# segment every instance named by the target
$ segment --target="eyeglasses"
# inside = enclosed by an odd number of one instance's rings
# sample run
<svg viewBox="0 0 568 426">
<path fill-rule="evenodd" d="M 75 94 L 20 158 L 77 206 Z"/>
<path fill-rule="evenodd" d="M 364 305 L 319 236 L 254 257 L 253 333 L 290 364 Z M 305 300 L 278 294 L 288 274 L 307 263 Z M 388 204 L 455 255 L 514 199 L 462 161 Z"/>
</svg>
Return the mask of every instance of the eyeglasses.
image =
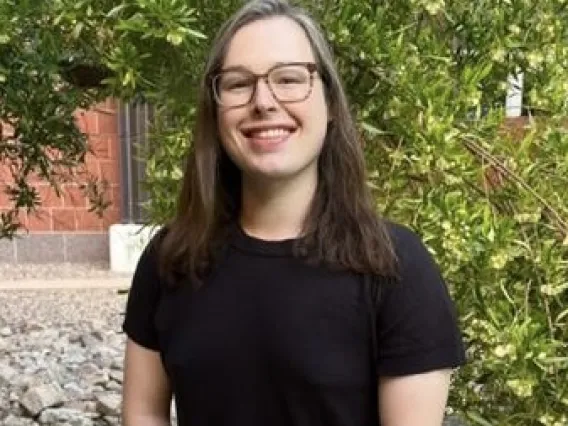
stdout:
<svg viewBox="0 0 568 426">
<path fill-rule="evenodd" d="M 315 63 L 305 62 L 295 62 L 275 65 L 264 74 L 256 74 L 241 67 L 229 68 L 218 73 L 212 79 L 212 86 L 215 99 L 218 104 L 227 107 L 239 107 L 249 104 L 255 95 L 258 85 L 258 80 L 263 79 L 276 100 L 283 103 L 300 102 L 306 99 L 310 96 L 313 86 L 314 74 L 318 68 Z"/>
</svg>

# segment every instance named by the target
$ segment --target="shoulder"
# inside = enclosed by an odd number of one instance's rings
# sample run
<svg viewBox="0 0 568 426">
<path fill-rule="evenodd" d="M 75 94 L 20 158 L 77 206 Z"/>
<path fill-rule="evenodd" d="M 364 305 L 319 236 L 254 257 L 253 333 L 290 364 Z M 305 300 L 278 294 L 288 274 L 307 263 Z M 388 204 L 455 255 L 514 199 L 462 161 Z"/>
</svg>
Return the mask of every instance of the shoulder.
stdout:
<svg viewBox="0 0 568 426">
<path fill-rule="evenodd" d="M 386 221 L 387 228 L 398 260 L 400 272 L 404 272 L 409 267 L 425 266 L 436 267 L 434 257 L 424 242 L 423 238 L 415 231 L 408 226 L 390 221 Z"/>
<path fill-rule="evenodd" d="M 157 267 L 161 247 L 164 240 L 168 234 L 168 226 L 152 226 L 147 229 L 145 233 L 146 237 L 146 241 L 138 261 L 138 267 L 150 264 Z"/>
<path fill-rule="evenodd" d="M 156 350 L 158 346 L 158 337 L 154 325 L 154 316 L 161 296 L 161 282 L 158 271 L 158 252 L 161 241 L 165 234 L 165 228 L 150 230 L 148 235 L 152 236 L 139 257 L 129 288 L 125 315 L 122 328 L 127 335 L 136 342 L 148 348 Z"/>
<path fill-rule="evenodd" d="M 386 375 L 414 374 L 441 368 L 455 367 L 465 362 L 465 355 L 463 343 L 458 325 L 458 316 L 447 286 L 440 269 L 418 233 L 405 226 L 389 222 L 389 229 L 398 258 L 399 276 L 397 282 L 384 287 L 377 317 L 378 324 L 377 337 L 379 344 L 379 371 Z"/>
<path fill-rule="evenodd" d="M 160 286 L 160 250 L 163 241 L 167 233 L 167 227 L 153 227 L 145 230 L 144 235 L 141 239 L 147 240 L 137 260 L 132 280 L 132 288 L 137 289 L 141 287 L 151 287 L 156 291 Z"/>
</svg>

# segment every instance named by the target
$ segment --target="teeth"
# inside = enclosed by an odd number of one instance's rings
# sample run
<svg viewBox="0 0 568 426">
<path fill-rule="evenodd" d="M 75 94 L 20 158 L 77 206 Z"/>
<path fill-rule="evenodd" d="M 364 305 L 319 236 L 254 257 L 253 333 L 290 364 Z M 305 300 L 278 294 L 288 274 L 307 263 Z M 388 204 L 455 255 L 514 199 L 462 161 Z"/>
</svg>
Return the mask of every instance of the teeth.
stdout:
<svg viewBox="0 0 568 426">
<path fill-rule="evenodd" d="M 260 138 L 270 139 L 271 138 L 279 138 L 287 135 L 291 132 L 289 130 L 280 128 L 281 129 L 272 129 L 256 131 L 252 132 L 252 136 Z"/>
</svg>

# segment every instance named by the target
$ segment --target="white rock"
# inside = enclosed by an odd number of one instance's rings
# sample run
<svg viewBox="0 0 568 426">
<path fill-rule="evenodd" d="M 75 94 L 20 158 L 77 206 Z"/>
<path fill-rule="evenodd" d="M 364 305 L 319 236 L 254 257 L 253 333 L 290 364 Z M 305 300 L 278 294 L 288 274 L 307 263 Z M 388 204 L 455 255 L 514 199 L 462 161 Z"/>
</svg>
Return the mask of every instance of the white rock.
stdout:
<svg viewBox="0 0 568 426">
<path fill-rule="evenodd" d="M 113 393 L 111 394 L 102 394 L 96 396 L 97 406 L 97 411 L 103 415 L 108 416 L 119 416 L 121 411 L 121 407 L 122 399 L 120 394 Z"/>
<path fill-rule="evenodd" d="M 120 392 L 122 388 L 121 384 L 118 383 L 114 381 L 108 381 L 104 386 L 107 390 Z"/>
<path fill-rule="evenodd" d="M 59 385 L 55 383 L 51 383 L 34 387 L 27 391 L 20 399 L 21 405 L 33 416 L 35 416 L 45 409 L 58 406 L 64 402 L 64 398 L 63 391 Z"/>
<path fill-rule="evenodd" d="M 2 426 L 35 426 L 38 424 L 37 423 L 30 419 L 22 418 L 18 416 L 12 415 L 14 414 L 9 414 L 7 417 L 2 420 Z"/>
<path fill-rule="evenodd" d="M 3 362 L 1 363 L 0 364 L 0 386 L 7 386 L 11 385 L 18 374 L 18 373 L 15 369 L 8 365 Z"/>
<path fill-rule="evenodd" d="M 123 381 L 123 372 L 121 371 L 112 370 L 109 375 L 111 379 L 118 383 L 122 383 Z"/>
<path fill-rule="evenodd" d="M 50 425 L 62 424 L 72 426 L 92 426 L 94 425 L 93 421 L 82 412 L 76 409 L 66 408 L 48 408 L 41 413 L 39 417 L 39 421 L 41 424 Z"/>
<path fill-rule="evenodd" d="M 86 397 L 87 396 L 87 392 L 76 383 L 74 382 L 64 383 L 63 388 L 67 396 L 70 400 L 80 400 Z"/>
<path fill-rule="evenodd" d="M 9 351 L 9 345 L 7 339 L 0 337 L 0 353 Z"/>
</svg>

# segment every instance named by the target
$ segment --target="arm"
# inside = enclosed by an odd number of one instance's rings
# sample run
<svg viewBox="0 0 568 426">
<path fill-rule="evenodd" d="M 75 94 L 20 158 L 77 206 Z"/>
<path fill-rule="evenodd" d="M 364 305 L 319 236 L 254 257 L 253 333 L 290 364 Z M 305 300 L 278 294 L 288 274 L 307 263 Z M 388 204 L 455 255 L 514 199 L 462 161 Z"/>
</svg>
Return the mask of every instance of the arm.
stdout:
<svg viewBox="0 0 568 426">
<path fill-rule="evenodd" d="M 158 352 L 151 350 L 139 345 L 128 337 L 126 345 L 124 364 L 124 372 L 122 408 L 122 426 L 170 426 L 170 411 L 172 392 Z"/>
<path fill-rule="evenodd" d="M 398 228 L 393 231 L 400 260 L 400 281 L 383 286 L 381 299 L 377 309 L 377 345 L 378 411 L 382 426 L 441 426 L 449 393 L 451 372 L 466 362 L 466 354 L 458 324 L 457 313 L 440 270 L 430 253 L 417 235 L 403 228 Z"/>
<path fill-rule="evenodd" d="M 451 370 L 438 370 L 432 372 L 396 377 L 381 377 L 379 383 L 379 394 L 378 403 L 381 426 L 441 426 L 444 418 L 444 412 L 449 390 Z"/>
</svg>

